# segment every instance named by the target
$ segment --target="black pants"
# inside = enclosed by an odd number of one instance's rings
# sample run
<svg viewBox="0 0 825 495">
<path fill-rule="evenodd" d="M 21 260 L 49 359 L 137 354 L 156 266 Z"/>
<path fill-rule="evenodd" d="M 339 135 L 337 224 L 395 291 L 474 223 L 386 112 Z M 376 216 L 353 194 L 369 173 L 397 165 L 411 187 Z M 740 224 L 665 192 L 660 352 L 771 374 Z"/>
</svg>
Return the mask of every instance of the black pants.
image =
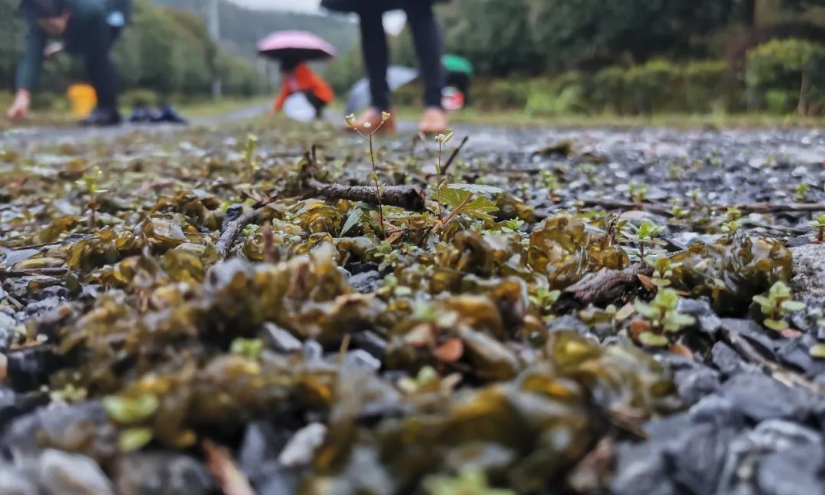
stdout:
<svg viewBox="0 0 825 495">
<path fill-rule="evenodd" d="M 438 25 L 430 3 L 419 0 L 403 0 L 403 6 L 412 35 L 425 87 L 423 102 L 425 107 L 441 107 L 445 75 L 441 61 L 442 51 L 442 41 Z M 370 83 L 372 106 L 380 111 L 390 110 L 391 106 L 390 90 L 387 80 L 387 72 L 389 64 L 389 51 L 387 39 L 382 20 L 382 11 L 381 7 L 371 8 L 366 6 L 359 12 L 363 55 Z M 365 3 L 369 2 L 376 3 L 384 0 L 361 0 Z"/>
<path fill-rule="evenodd" d="M 315 95 L 312 91 L 308 90 L 303 92 L 307 99 L 313 106 L 316 112 L 316 119 L 320 121 L 323 117 L 323 113 L 327 103 L 322 100 Z"/>
<path fill-rule="evenodd" d="M 67 28 L 66 39 L 67 46 L 72 46 L 71 52 L 80 57 L 84 63 L 89 83 L 95 90 L 97 98 L 97 107 L 103 109 L 116 109 L 118 105 L 118 78 L 116 69 L 111 59 L 111 51 L 121 32 L 121 28 L 108 25 L 103 18 L 80 22 L 70 22 Z"/>
</svg>

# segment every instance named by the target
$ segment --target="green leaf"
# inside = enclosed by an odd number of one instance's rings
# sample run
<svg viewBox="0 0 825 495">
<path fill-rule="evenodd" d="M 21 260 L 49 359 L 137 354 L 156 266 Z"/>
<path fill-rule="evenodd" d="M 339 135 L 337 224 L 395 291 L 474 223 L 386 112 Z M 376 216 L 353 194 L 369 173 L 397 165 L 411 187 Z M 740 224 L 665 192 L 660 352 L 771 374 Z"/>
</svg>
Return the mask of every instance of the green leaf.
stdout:
<svg viewBox="0 0 825 495">
<path fill-rule="evenodd" d="M 760 306 L 764 308 L 768 308 L 772 309 L 772 304 L 770 300 L 766 297 L 764 296 L 758 295 L 753 297 L 753 301 L 760 305 Z"/>
<path fill-rule="evenodd" d="M 151 394 L 145 394 L 136 399 L 134 399 L 117 396 L 108 396 L 103 399 L 103 405 L 109 417 L 121 424 L 126 425 L 139 423 L 149 419 L 157 410 L 160 404 L 158 398 Z"/>
<path fill-rule="evenodd" d="M 825 359 L 825 344 L 820 343 L 815 345 L 810 348 L 809 353 L 810 356 L 817 359 Z"/>
<path fill-rule="evenodd" d="M 341 238 L 357 224 L 361 217 L 362 211 L 357 205 L 350 213 L 341 231 L 340 236 Z"/>
<path fill-rule="evenodd" d="M 783 331 L 789 328 L 789 325 L 785 322 L 781 320 L 770 319 L 766 319 L 763 323 L 768 328 L 777 331 Z"/>
<path fill-rule="evenodd" d="M 118 439 L 118 448 L 120 452 L 125 453 L 135 452 L 141 449 L 151 442 L 154 436 L 152 429 L 148 427 L 139 427 L 137 428 L 130 428 L 122 431 Z"/>
<path fill-rule="evenodd" d="M 669 345 L 669 340 L 664 336 L 658 335 L 651 332 L 643 332 L 639 337 L 640 342 L 647 347 L 663 347 Z"/>
<path fill-rule="evenodd" d="M 649 320 L 657 320 L 660 316 L 660 310 L 657 308 L 649 304 L 641 302 L 636 302 L 635 307 L 638 312 L 645 318 Z"/>
<path fill-rule="evenodd" d="M 233 354 L 240 355 L 251 359 L 255 359 L 259 358 L 263 351 L 264 347 L 263 341 L 259 339 L 249 339 L 237 338 L 231 343 L 230 352 Z"/>
<path fill-rule="evenodd" d="M 503 192 L 503 190 L 499 188 L 491 186 L 474 184 L 448 184 L 447 189 L 457 190 L 461 190 L 469 192 L 475 194 L 499 194 Z"/>
<path fill-rule="evenodd" d="M 453 208 L 457 208 L 468 202 L 472 196 L 470 192 L 458 189 L 443 188 L 440 195 L 442 201 Z"/>
<path fill-rule="evenodd" d="M 789 312 L 801 311 L 807 308 L 805 303 L 794 301 L 784 301 L 781 305 L 782 309 Z"/>
<path fill-rule="evenodd" d="M 664 324 L 664 329 L 668 332 L 677 332 L 685 327 L 695 324 L 696 320 L 692 315 L 686 315 L 678 313 L 669 313 L 665 319 Z"/>
<path fill-rule="evenodd" d="M 459 213 L 464 214 L 483 221 L 494 221 L 490 214 L 499 211 L 499 209 L 494 202 L 482 196 L 479 196 L 459 210 Z"/>
</svg>

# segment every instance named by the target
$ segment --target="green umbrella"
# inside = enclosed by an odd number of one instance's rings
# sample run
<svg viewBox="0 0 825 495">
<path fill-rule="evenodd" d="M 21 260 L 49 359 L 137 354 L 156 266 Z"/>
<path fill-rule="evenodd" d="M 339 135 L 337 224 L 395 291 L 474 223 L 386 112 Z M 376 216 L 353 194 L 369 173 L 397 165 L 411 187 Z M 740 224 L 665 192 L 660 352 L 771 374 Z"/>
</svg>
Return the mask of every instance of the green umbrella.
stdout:
<svg viewBox="0 0 825 495">
<path fill-rule="evenodd" d="M 473 72 L 473 67 L 470 61 L 463 57 L 451 54 L 447 54 L 442 57 L 442 62 L 446 69 L 450 72 L 464 73 L 471 76 Z"/>
</svg>

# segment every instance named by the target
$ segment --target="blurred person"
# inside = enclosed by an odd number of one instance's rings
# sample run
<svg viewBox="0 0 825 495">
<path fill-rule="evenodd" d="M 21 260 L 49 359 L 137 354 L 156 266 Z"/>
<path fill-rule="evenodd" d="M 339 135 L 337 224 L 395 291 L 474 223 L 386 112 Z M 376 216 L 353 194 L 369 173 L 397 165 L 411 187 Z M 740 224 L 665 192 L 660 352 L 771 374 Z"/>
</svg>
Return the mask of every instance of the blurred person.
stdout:
<svg viewBox="0 0 825 495">
<path fill-rule="evenodd" d="M 382 112 L 391 112 L 390 89 L 387 80 L 387 72 L 389 64 L 389 48 L 383 22 L 383 14 L 393 10 L 404 10 L 411 30 L 425 88 L 423 99 L 424 112 L 418 130 L 425 134 L 436 134 L 446 131 L 448 124 L 446 114 L 442 106 L 442 94 L 445 83 L 445 72 L 441 62 L 442 42 L 438 24 L 432 8 L 433 3 L 445 0 L 322 0 L 322 6 L 332 10 L 358 13 L 360 20 L 361 39 L 363 56 L 369 78 L 372 106 L 356 120 L 355 126 L 363 131 L 369 128 L 375 129 L 382 119 Z M 395 132 L 395 123 L 393 117 L 381 126 L 382 131 Z"/>
<path fill-rule="evenodd" d="M 316 110 L 316 119 L 321 119 L 325 108 L 334 101 L 334 93 L 330 86 L 304 63 L 297 60 L 281 60 L 280 69 L 282 80 L 282 89 L 269 115 L 274 115 L 282 111 L 287 99 L 294 94 L 303 93 Z"/>
<path fill-rule="evenodd" d="M 132 0 L 23 0 L 20 5 L 20 12 L 28 24 L 28 28 L 23 55 L 17 70 L 15 99 L 7 112 L 8 118 L 14 121 L 26 119 L 30 109 L 32 93 L 38 85 L 44 59 L 54 56 L 56 50 L 46 45 L 51 38 L 62 39 L 66 52 L 83 60 L 88 80 L 96 92 L 97 106 L 87 118 L 80 122 L 85 125 L 103 126 L 119 124 L 117 73 L 110 57 L 110 52 L 122 29 L 128 23 L 131 12 Z"/>
</svg>

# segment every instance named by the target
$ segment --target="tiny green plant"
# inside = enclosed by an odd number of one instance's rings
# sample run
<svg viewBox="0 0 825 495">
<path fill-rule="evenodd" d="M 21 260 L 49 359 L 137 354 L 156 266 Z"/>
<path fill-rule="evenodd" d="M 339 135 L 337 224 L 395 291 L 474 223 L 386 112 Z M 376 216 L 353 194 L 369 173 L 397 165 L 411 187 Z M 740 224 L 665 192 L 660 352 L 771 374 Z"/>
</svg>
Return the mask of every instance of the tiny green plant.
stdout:
<svg viewBox="0 0 825 495">
<path fill-rule="evenodd" d="M 424 480 L 424 487 L 428 495 L 515 495 L 515 492 L 508 489 L 499 489 L 490 487 L 483 472 L 478 469 L 465 469 L 456 476 L 430 476 Z"/>
<path fill-rule="evenodd" d="M 796 186 L 795 191 L 795 199 L 799 202 L 803 202 L 807 200 L 809 191 L 809 187 L 807 183 L 801 183 Z"/>
<path fill-rule="evenodd" d="M 651 221 L 646 219 L 637 227 L 632 224 L 628 224 L 629 228 L 623 233 L 625 237 L 637 245 L 640 259 L 644 260 L 646 256 L 646 249 L 650 247 L 663 245 L 664 242 L 656 238 L 663 232 L 664 227 L 658 226 Z"/>
<path fill-rule="evenodd" d="M 443 175 L 443 170 L 442 166 L 443 158 L 443 147 L 453 138 L 453 131 L 449 129 L 443 133 L 436 136 L 435 139 L 439 145 L 438 160 L 436 168 L 437 174 L 436 197 L 436 202 L 439 210 L 438 211 L 439 219 L 443 221 L 444 220 L 443 209 L 441 201 L 441 194 L 442 188 L 446 185 L 447 179 Z"/>
<path fill-rule="evenodd" d="M 264 343 L 259 339 L 251 339 L 237 338 L 232 343 L 230 347 L 230 353 L 238 355 L 254 360 L 258 360 L 264 349 Z"/>
<path fill-rule="evenodd" d="M 369 151 L 372 169 L 372 178 L 375 184 L 378 207 L 378 211 L 382 237 L 386 240 L 387 234 L 384 219 L 384 215 L 382 201 L 382 188 L 380 183 L 376 164 L 374 148 L 374 136 L 384 125 L 391 117 L 391 114 L 387 112 L 382 112 L 382 121 L 373 129 L 370 123 L 364 124 L 364 128 L 367 130 L 366 134 L 359 129 L 356 125 L 356 117 L 353 115 L 348 115 L 345 119 L 348 126 L 359 134 L 364 139 L 369 143 Z"/>
<path fill-rule="evenodd" d="M 560 188 L 560 183 L 558 177 L 554 171 L 550 170 L 543 170 L 540 172 L 540 176 L 541 182 L 543 187 L 548 190 L 551 195 Z"/>
<path fill-rule="evenodd" d="M 647 199 L 648 195 L 649 186 L 645 183 L 639 183 L 635 181 L 631 181 L 629 185 L 629 189 L 628 191 L 632 201 L 635 203 L 643 203 Z"/>
<path fill-rule="evenodd" d="M 668 256 L 657 256 L 655 257 L 649 257 L 644 261 L 654 269 L 654 273 L 652 281 L 657 287 L 661 288 L 668 287 L 672 284 L 671 280 L 675 269 L 681 267 L 683 264 L 673 262 Z"/>
<path fill-rule="evenodd" d="M 249 168 L 253 175 L 261 168 L 256 158 L 256 152 L 259 139 L 258 137 L 252 134 L 248 134 L 247 136 L 243 154 L 243 159 L 247 166 Z"/>
<path fill-rule="evenodd" d="M 816 241 L 819 243 L 825 243 L 825 214 L 814 217 L 811 223 L 812 228 L 816 231 Z"/>
<path fill-rule="evenodd" d="M 534 295 L 529 296 L 530 301 L 545 314 L 550 312 L 558 300 L 561 295 L 561 291 L 557 290 L 551 290 L 546 287 L 539 287 Z"/>
<path fill-rule="evenodd" d="M 727 222 L 736 221 L 742 218 L 743 215 L 741 210 L 735 206 L 727 208 L 725 216 L 725 221 Z"/>
<path fill-rule="evenodd" d="M 89 223 L 91 228 L 95 228 L 96 224 L 96 212 L 99 207 L 97 200 L 97 195 L 106 191 L 99 188 L 99 182 L 102 172 L 99 166 L 95 165 L 84 174 L 82 178 L 78 183 L 84 185 L 89 200 L 87 206 L 90 212 Z"/>
<path fill-rule="evenodd" d="M 669 340 L 665 334 L 674 334 L 695 323 L 695 318 L 690 315 L 681 314 L 677 310 L 679 303 L 679 297 L 676 291 L 672 289 L 661 289 L 650 303 L 636 302 L 635 308 L 651 325 L 651 331 L 642 333 L 639 338 L 642 343 L 649 346 L 660 347 L 668 345 Z"/>
<path fill-rule="evenodd" d="M 766 327 L 776 331 L 783 331 L 789 328 L 789 324 L 785 320 L 786 316 L 792 312 L 804 310 L 807 306 L 801 302 L 794 301 L 790 288 L 784 283 L 779 281 L 772 286 L 767 295 L 758 295 L 753 297 L 753 301 L 760 307 L 762 315 L 766 317 L 763 323 Z"/>
</svg>

